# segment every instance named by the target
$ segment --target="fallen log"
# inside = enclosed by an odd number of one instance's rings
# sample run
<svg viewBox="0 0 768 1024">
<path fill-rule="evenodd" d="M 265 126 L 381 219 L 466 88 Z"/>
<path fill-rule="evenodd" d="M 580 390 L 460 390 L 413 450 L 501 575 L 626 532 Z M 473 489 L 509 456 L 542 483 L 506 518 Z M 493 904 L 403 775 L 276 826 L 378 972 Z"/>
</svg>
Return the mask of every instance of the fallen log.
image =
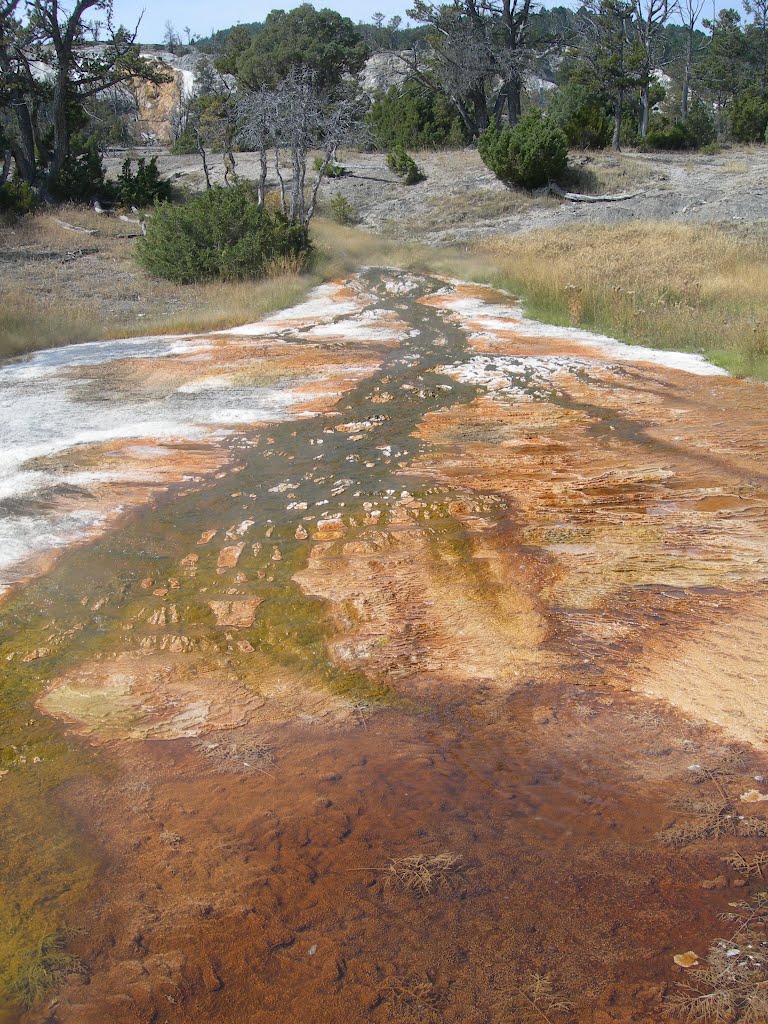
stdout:
<svg viewBox="0 0 768 1024">
<path fill-rule="evenodd" d="M 626 201 L 640 196 L 646 194 L 649 190 L 645 189 L 632 193 L 599 195 L 597 196 L 571 192 L 566 192 L 553 182 L 550 182 L 547 186 L 537 191 L 536 195 L 554 195 L 572 202 L 580 202 L 593 203 Z"/>
<path fill-rule="evenodd" d="M 76 226 L 54 217 L 55 222 L 64 228 L 71 231 L 90 235 L 94 235 L 98 233 L 96 229 L 92 229 Z"/>
</svg>

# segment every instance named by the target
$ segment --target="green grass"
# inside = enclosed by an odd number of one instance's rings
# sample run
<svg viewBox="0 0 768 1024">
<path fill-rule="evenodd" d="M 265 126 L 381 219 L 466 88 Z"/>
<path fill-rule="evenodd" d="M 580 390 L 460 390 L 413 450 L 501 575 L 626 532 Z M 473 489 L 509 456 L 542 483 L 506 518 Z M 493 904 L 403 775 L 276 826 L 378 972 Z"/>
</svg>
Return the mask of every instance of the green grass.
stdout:
<svg viewBox="0 0 768 1024">
<path fill-rule="evenodd" d="M 65 948 L 66 936 L 59 931 L 44 936 L 22 959 L 18 970 L 15 985 L 15 992 L 18 1002 L 25 1007 L 31 1007 L 40 1001 L 50 989 L 59 983 L 65 976 L 81 969 L 77 958 L 68 953 Z"/>
</svg>

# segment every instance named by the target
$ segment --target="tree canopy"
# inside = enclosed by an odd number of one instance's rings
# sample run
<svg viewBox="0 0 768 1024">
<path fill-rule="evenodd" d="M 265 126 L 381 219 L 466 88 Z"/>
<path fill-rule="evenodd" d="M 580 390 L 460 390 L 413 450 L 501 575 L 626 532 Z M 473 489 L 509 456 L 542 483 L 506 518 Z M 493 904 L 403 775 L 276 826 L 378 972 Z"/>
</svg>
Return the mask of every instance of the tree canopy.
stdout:
<svg viewBox="0 0 768 1024">
<path fill-rule="evenodd" d="M 0 5 L 0 117 L 19 175 L 30 184 L 39 184 L 49 193 L 68 162 L 81 153 L 73 153 L 72 136 L 86 123 L 85 102 L 138 77 L 157 82 L 166 80 L 161 67 L 141 57 L 135 33 L 114 24 L 112 0 L 78 0 L 69 11 L 62 9 L 56 0 L 8 0 Z"/>
<path fill-rule="evenodd" d="M 308 3 L 289 12 L 274 10 L 268 15 L 261 30 L 239 49 L 230 45 L 229 53 L 218 63 L 221 69 L 236 75 L 239 81 L 251 88 L 275 85 L 294 71 L 305 70 L 313 72 L 319 90 L 336 88 L 346 74 L 355 75 L 362 69 L 369 52 L 368 47 L 351 20 L 329 9 L 316 10 Z"/>
</svg>

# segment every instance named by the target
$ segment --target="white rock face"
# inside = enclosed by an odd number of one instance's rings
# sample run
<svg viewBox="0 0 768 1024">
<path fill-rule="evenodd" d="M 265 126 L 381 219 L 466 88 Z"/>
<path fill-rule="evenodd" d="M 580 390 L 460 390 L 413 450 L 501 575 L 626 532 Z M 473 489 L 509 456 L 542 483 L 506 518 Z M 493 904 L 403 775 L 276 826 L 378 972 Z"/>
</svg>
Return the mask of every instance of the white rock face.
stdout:
<svg viewBox="0 0 768 1024">
<path fill-rule="evenodd" d="M 408 76 L 408 64 L 412 62 L 413 56 L 413 50 L 405 51 L 384 51 L 373 54 L 367 61 L 359 77 L 359 81 L 363 91 L 370 95 L 380 91 L 385 92 L 392 86 L 401 86 Z"/>
</svg>

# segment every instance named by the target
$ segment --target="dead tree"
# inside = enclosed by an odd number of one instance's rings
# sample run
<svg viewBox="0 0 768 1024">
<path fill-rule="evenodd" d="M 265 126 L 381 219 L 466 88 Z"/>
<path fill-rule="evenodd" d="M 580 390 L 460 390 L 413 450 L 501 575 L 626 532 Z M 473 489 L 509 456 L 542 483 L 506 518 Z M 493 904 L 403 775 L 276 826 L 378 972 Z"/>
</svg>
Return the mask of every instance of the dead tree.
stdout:
<svg viewBox="0 0 768 1024">
<path fill-rule="evenodd" d="M 639 127 L 641 137 L 645 137 L 648 132 L 650 112 L 650 89 L 657 62 L 661 32 L 669 19 L 671 11 L 676 9 L 676 3 L 669 0 L 633 0 L 633 9 L 635 36 L 641 54 L 640 97 L 641 110 Z"/>
<path fill-rule="evenodd" d="M 275 146 L 274 116 L 276 115 L 274 96 L 271 90 L 262 88 L 247 92 L 237 104 L 236 113 L 238 124 L 238 137 L 243 145 L 259 154 L 259 175 L 256 182 L 258 204 L 262 207 L 265 203 L 269 156 Z"/>
<path fill-rule="evenodd" d="M 688 118 L 690 90 L 695 56 L 706 48 L 706 44 L 697 46 L 695 42 L 696 26 L 705 6 L 706 0 L 679 0 L 679 12 L 686 35 L 686 41 L 681 92 L 681 119 L 684 123 Z"/>
<path fill-rule="evenodd" d="M 290 221 L 306 227 L 314 214 L 321 184 L 339 146 L 349 141 L 359 120 L 359 108 L 356 98 L 338 95 L 331 97 L 318 88 L 316 76 L 307 69 L 297 69 L 281 81 L 275 89 L 260 89 L 247 95 L 239 102 L 240 138 L 260 153 L 260 176 L 256 186 L 260 204 L 265 203 L 268 154 L 273 156 L 275 173 L 279 184 L 281 211 Z M 307 164 L 311 153 L 319 151 L 318 171 L 308 180 Z M 290 178 L 283 173 L 281 158 L 284 153 L 288 155 L 291 165 Z"/>
<path fill-rule="evenodd" d="M 472 136 L 476 137 L 494 120 L 498 122 L 506 114 L 510 124 L 516 123 L 521 113 L 521 97 L 525 73 L 532 65 L 535 54 L 528 42 L 530 18 L 535 6 L 531 0 L 459 0 L 451 5 L 433 3 L 428 0 L 417 0 L 407 14 L 432 28 L 431 41 L 434 53 L 430 61 L 431 80 L 419 72 L 415 58 L 413 72 L 426 84 L 437 85 L 452 101 Z"/>
</svg>

